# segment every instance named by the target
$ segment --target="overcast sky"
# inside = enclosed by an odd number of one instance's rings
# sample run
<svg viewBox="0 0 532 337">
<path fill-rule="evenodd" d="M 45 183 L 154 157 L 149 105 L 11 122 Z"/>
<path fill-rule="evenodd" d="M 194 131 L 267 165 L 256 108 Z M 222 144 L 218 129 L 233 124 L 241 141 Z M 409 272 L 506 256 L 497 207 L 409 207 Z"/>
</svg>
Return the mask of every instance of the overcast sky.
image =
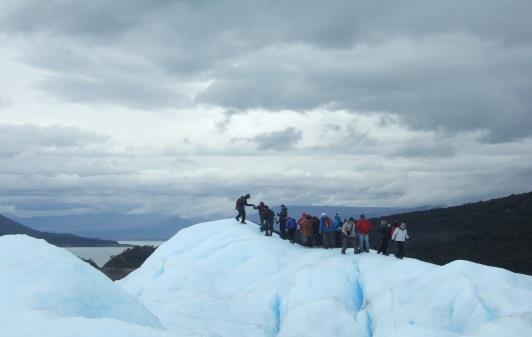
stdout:
<svg viewBox="0 0 532 337">
<path fill-rule="evenodd" d="M 187 216 L 220 214 L 234 207 L 234 199 L 245 192 L 252 193 L 252 202 L 358 206 L 389 206 L 452 205 L 532 190 L 532 2 L 527 0 L 377 1 L 334 0 L 324 1 L 210 1 L 128 0 L 58 1 L 2 0 L 0 8 L 0 212 L 22 216 L 104 212 L 159 213 Z"/>
</svg>

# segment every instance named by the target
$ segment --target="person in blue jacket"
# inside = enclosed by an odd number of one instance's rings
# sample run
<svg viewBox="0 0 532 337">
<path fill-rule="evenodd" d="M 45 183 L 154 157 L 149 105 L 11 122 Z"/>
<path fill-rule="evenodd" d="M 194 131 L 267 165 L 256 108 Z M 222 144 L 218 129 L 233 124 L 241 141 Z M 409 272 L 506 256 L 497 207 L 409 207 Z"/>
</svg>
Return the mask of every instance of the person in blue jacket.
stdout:
<svg viewBox="0 0 532 337">
<path fill-rule="evenodd" d="M 320 231 L 322 234 L 322 244 L 325 249 L 332 248 L 334 248 L 335 244 L 335 228 L 333 224 L 333 222 L 330 218 L 326 213 L 322 213 L 321 215 L 320 222 Z"/>
<path fill-rule="evenodd" d="M 335 213 L 335 215 L 333 219 L 333 226 L 335 227 L 334 238 L 334 247 L 340 247 L 342 244 L 341 228 L 343 224 L 346 220 L 342 220 L 342 219 L 338 213 Z"/>
<path fill-rule="evenodd" d="M 294 243 L 295 241 L 295 233 L 297 229 L 297 223 L 295 219 L 291 217 L 287 217 L 286 222 L 286 227 L 287 231 L 288 239 L 291 243 Z"/>
</svg>

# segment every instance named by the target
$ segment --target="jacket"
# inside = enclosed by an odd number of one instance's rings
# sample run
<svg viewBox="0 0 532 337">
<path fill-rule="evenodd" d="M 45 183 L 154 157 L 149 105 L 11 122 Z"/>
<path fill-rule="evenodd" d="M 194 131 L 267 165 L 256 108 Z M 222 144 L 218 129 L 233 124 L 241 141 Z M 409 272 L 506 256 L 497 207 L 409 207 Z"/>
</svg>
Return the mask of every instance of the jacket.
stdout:
<svg viewBox="0 0 532 337">
<path fill-rule="evenodd" d="M 356 227 L 354 223 L 350 221 L 346 221 L 342 226 L 341 229 L 344 235 L 345 235 L 351 238 L 355 238 L 357 236 L 356 231 Z"/>
<path fill-rule="evenodd" d="M 371 222 L 369 220 L 365 219 L 361 219 L 356 223 L 356 227 L 358 234 L 367 235 L 370 233 L 372 226 Z"/>
<path fill-rule="evenodd" d="M 333 221 L 333 225 L 335 229 L 336 230 L 337 230 L 341 227 L 343 223 L 341 217 L 339 215 L 335 215 Z"/>
<path fill-rule="evenodd" d="M 297 229 L 297 223 L 295 219 L 293 218 L 288 218 L 286 224 L 286 229 L 290 229 L 289 230 L 293 229 Z"/>
<path fill-rule="evenodd" d="M 281 221 L 285 221 L 288 216 L 288 211 L 286 207 L 282 208 L 281 207 L 280 213 L 276 214 L 279 216 L 280 220 Z"/>
<path fill-rule="evenodd" d="M 327 216 L 322 216 L 320 219 L 320 231 L 323 233 L 327 233 L 334 232 L 335 230 L 335 228 L 331 219 Z"/>
<path fill-rule="evenodd" d="M 381 238 L 385 239 L 390 240 L 392 235 L 392 230 L 390 226 L 388 224 L 387 226 L 381 227 Z"/>
<path fill-rule="evenodd" d="M 403 242 L 409 239 L 409 237 L 406 229 L 397 228 L 394 232 L 392 236 L 392 240 L 394 240 L 398 242 Z"/>
<path fill-rule="evenodd" d="M 313 234 L 312 218 L 310 217 L 305 217 L 301 222 L 300 224 L 301 234 L 308 237 L 312 236 Z"/>
</svg>

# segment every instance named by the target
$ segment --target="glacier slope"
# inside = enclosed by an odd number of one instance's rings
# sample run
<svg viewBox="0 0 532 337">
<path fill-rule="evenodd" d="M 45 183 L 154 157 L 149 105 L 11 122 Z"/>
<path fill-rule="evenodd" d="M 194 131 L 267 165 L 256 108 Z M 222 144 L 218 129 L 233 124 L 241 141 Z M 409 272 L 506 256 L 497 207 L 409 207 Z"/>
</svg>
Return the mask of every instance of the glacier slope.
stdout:
<svg viewBox="0 0 532 337">
<path fill-rule="evenodd" d="M 159 248 L 141 267 L 118 283 L 156 315 L 163 326 L 177 335 L 212 336 L 376 336 L 440 336 L 444 337 L 469 336 L 532 336 L 532 277 L 464 261 L 457 261 L 441 267 L 411 259 L 399 260 L 374 254 L 352 255 L 340 255 L 339 250 L 309 249 L 274 238 L 262 236 L 255 225 L 242 225 L 231 219 L 199 224 L 183 230 Z"/>
<path fill-rule="evenodd" d="M 9 235 L 0 237 L 0 336 L 4 337 L 91 337 L 98 336 L 121 337 L 159 337 L 168 336 L 163 330 L 157 318 L 119 286 L 110 281 L 106 276 L 64 249 L 50 245 L 43 240 L 36 239 L 23 235 Z"/>
</svg>

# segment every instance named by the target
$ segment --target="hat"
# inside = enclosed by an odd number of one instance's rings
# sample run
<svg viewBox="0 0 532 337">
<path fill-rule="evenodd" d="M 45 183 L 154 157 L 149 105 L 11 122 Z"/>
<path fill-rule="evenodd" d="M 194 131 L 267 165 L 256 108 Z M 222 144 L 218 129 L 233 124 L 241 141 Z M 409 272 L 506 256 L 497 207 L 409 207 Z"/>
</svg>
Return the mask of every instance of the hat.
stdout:
<svg viewBox="0 0 532 337">
<path fill-rule="evenodd" d="M 324 212 L 322 212 L 321 215 L 322 217 L 328 215 Z"/>
<path fill-rule="evenodd" d="M 281 208 L 285 208 L 287 207 L 283 204 L 282 203 Z"/>
<path fill-rule="evenodd" d="M 354 221 L 355 219 L 353 217 L 349 217 L 349 221 Z"/>
<path fill-rule="evenodd" d="M 407 228 L 406 227 L 406 225 L 404 222 L 400 224 L 400 228 L 403 229 Z"/>
<path fill-rule="evenodd" d="M 249 193 L 245 195 L 245 198 L 250 198 L 250 194 Z"/>
<path fill-rule="evenodd" d="M 364 219 L 365 217 L 364 213 L 363 215 L 362 213 L 360 216 L 361 219 Z"/>
</svg>

